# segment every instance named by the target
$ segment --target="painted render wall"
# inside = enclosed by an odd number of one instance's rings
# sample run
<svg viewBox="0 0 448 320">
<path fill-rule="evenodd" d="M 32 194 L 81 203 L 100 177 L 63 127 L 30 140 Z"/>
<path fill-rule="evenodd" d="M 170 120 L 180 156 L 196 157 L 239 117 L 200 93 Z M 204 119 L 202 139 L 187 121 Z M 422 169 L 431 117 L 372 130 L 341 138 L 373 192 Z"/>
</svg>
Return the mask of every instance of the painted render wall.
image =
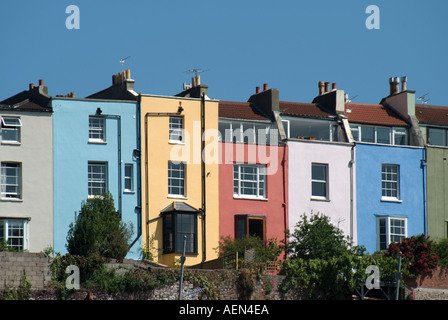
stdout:
<svg viewBox="0 0 448 320">
<path fill-rule="evenodd" d="M 0 117 L 3 115 L 20 116 L 22 122 L 21 133 L 21 141 L 20 145 L 0 144 L 0 163 L 6 161 L 20 162 L 22 165 L 22 200 L 14 200 L 0 199 L 0 217 L 17 218 L 29 218 L 28 225 L 28 252 L 40 252 L 48 247 L 53 246 L 53 174 L 52 151 L 52 114 L 48 112 L 16 112 L 0 111 Z"/>
<path fill-rule="evenodd" d="M 287 148 L 283 146 L 258 145 L 250 144 L 219 142 L 220 153 L 219 157 L 220 161 L 219 171 L 220 191 L 219 195 L 220 201 L 219 233 L 220 237 L 224 237 L 228 236 L 235 237 L 235 215 L 253 215 L 266 217 L 266 236 L 267 240 L 274 238 L 278 241 L 284 240 L 285 236 L 284 232 L 288 227 L 288 215 L 286 206 L 288 182 Z M 266 199 L 255 199 L 239 198 L 234 196 L 233 181 L 233 167 L 234 163 L 242 163 L 267 164 L 266 191 Z"/>
<path fill-rule="evenodd" d="M 52 101 L 54 112 L 54 191 L 54 250 L 62 254 L 66 253 L 66 238 L 70 223 L 75 221 L 75 217 L 81 208 L 81 203 L 88 198 L 88 161 L 103 161 L 108 163 L 108 188 L 114 199 L 115 208 L 119 211 L 119 200 L 122 195 L 122 220 L 128 224 L 132 223 L 134 230 L 132 241 L 137 235 L 137 230 L 139 226 L 138 213 L 138 162 L 134 155 L 133 149 L 137 149 L 137 127 L 138 115 L 137 104 L 133 102 L 61 98 L 56 98 Z M 102 108 L 102 114 L 116 114 L 121 115 L 121 164 L 118 163 L 118 148 L 119 144 L 118 129 L 119 122 L 116 118 L 106 117 L 106 143 L 89 143 L 89 115 L 95 115 L 97 108 Z M 134 193 L 124 193 L 124 163 L 133 163 Z M 126 258 L 138 258 L 141 254 L 141 241 L 138 241 L 131 249 Z M 122 179 L 121 190 L 119 190 L 119 183 Z M 118 177 L 121 165 L 121 178 Z"/>
<path fill-rule="evenodd" d="M 444 147 L 431 146 L 427 146 L 427 206 L 428 228 L 428 234 L 431 238 L 438 239 L 446 238 L 448 234 L 447 226 L 448 222 L 448 199 L 447 195 L 448 185 L 448 148 Z"/>
<path fill-rule="evenodd" d="M 351 178 L 351 169 L 352 151 L 353 145 L 347 144 L 324 142 L 300 141 L 291 139 L 287 141 L 289 152 L 288 163 L 289 197 L 289 229 L 291 233 L 303 214 L 310 215 L 312 211 L 314 214 L 319 213 L 329 216 L 332 223 L 343 231 L 345 235 L 352 236 L 354 244 L 357 242 L 356 222 L 356 190 L 354 186 L 356 171 L 353 166 L 353 181 Z M 316 200 L 312 199 L 311 187 L 311 169 L 312 163 L 317 163 L 328 164 L 328 191 L 329 195 L 328 200 Z M 353 212 L 350 204 L 353 203 Z"/>
<path fill-rule="evenodd" d="M 377 216 L 388 215 L 407 217 L 407 237 L 425 233 L 425 211 L 424 202 L 425 196 L 424 167 L 422 163 L 425 152 L 424 148 L 400 146 L 378 145 L 363 143 L 356 143 L 356 149 L 357 218 L 358 244 L 365 246 L 368 252 L 372 253 L 378 250 L 377 237 Z M 400 202 L 382 201 L 381 172 L 383 163 L 390 164 L 398 164 L 400 168 Z"/>
</svg>

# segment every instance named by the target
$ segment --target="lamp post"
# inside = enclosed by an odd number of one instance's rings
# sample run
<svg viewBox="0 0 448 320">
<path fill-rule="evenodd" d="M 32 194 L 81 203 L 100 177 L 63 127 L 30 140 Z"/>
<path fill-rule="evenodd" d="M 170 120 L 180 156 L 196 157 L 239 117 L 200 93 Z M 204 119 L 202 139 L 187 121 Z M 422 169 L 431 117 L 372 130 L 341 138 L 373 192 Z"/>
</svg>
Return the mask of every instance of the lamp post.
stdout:
<svg viewBox="0 0 448 320">
<path fill-rule="evenodd" d="M 184 236 L 183 245 L 183 252 L 181 258 L 181 274 L 179 288 L 178 300 L 181 300 L 182 298 L 182 292 L 183 280 L 184 266 L 185 258 L 186 242 L 187 236 Z"/>
</svg>

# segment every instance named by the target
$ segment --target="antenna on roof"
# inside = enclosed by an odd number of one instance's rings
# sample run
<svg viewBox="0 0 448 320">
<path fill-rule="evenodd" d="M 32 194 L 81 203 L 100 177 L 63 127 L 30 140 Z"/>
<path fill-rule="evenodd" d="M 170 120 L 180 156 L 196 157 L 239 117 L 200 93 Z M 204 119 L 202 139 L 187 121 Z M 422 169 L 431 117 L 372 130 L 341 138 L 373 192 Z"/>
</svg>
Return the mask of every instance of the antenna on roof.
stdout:
<svg viewBox="0 0 448 320">
<path fill-rule="evenodd" d="M 209 69 L 205 70 L 199 69 L 190 69 L 184 72 L 189 73 L 195 73 L 195 76 L 199 75 L 197 74 L 200 73 L 204 72 L 209 71 Z"/>
<path fill-rule="evenodd" d="M 429 99 L 424 99 L 426 95 L 430 94 L 428 93 L 430 92 L 426 93 L 423 95 L 417 98 L 417 100 L 421 100 L 422 102 L 422 104 L 426 104 L 428 100 L 429 101 L 431 99 L 427 98 Z"/>
<path fill-rule="evenodd" d="M 358 97 L 358 95 L 352 96 L 354 97 L 349 98 L 349 96 L 347 93 L 345 96 L 346 103 L 347 102 L 349 103 L 357 97 Z"/>
<path fill-rule="evenodd" d="M 125 61 L 131 57 L 129 55 L 128 57 L 120 59 L 120 62 L 122 66 L 121 74 L 122 78 L 122 88 L 124 85 L 124 71 L 123 73 L 124 65 Z"/>
</svg>

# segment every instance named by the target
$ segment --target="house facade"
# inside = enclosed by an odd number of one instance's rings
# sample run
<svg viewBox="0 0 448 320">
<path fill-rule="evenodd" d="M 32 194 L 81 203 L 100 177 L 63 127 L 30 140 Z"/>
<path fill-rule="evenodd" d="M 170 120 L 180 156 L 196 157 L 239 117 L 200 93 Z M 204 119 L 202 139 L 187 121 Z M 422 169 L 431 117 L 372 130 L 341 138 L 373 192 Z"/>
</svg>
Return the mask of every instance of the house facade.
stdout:
<svg viewBox="0 0 448 320">
<path fill-rule="evenodd" d="M 416 116 L 419 122 L 425 144 L 426 152 L 426 179 L 427 185 L 426 189 L 427 221 L 427 233 L 432 238 L 438 240 L 448 237 L 448 203 L 447 192 L 448 180 L 447 161 L 448 157 L 447 138 L 448 122 L 447 118 L 448 110 L 447 106 L 439 106 L 420 104 L 416 106 Z"/>
<path fill-rule="evenodd" d="M 123 222 L 134 227 L 133 242 L 127 258 L 141 258 L 140 220 L 139 143 L 138 138 L 139 110 L 137 101 L 112 99 L 92 98 L 76 98 L 72 95 L 52 97 L 53 118 L 54 182 L 54 250 L 62 254 L 66 253 L 66 239 L 70 224 L 75 222 L 80 211 L 82 202 L 92 197 L 97 197 L 109 191 L 114 199 L 115 207 Z M 113 91 L 118 87 L 126 89 L 119 76 L 109 89 Z"/>
<path fill-rule="evenodd" d="M 288 210 L 287 203 L 288 177 L 287 173 L 288 163 L 287 147 L 281 143 L 277 122 L 274 112 L 278 109 L 278 91 L 274 89 L 268 89 L 266 85 L 263 91 L 258 91 L 246 102 L 219 101 L 220 161 L 219 171 L 220 179 L 220 189 L 219 196 L 220 200 L 219 233 L 221 238 L 228 237 L 237 239 L 249 236 L 254 236 L 265 242 L 272 241 L 279 243 L 286 240 L 285 232 L 288 227 Z"/>
<path fill-rule="evenodd" d="M 15 249 L 33 252 L 40 252 L 53 246 L 53 184 L 52 111 L 48 89 L 40 79 L 38 87 L 31 83 L 29 89 L 0 102 L 0 164 L 1 168 L 0 201 L 0 241 L 4 241 Z"/>
<path fill-rule="evenodd" d="M 218 102 L 207 97 L 207 87 L 199 84 L 199 78 L 195 78 L 195 85 L 176 96 L 161 96 L 141 94 L 141 152 L 142 174 L 142 235 L 143 247 L 152 253 L 155 262 L 170 266 L 178 263 L 185 247 L 186 265 L 191 266 L 217 258 L 216 248 L 219 240 L 219 178 L 218 155 Z"/>
<path fill-rule="evenodd" d="M 421 144 L 421 136 L 415 120 L 415 102 L 412 91 L 404 90 L 400 91 L 395 89 L 394 83 L 391 82 L 391 93 L 378 104 L 346 103 L 346 114 L 349 121 L 353 138 L 356 143 L 355 151 L 356 181 L 356 200 L 358 244 L 364 246 L 370 254 L 376 251 L 385 250 L 390 243 L 400 241 L 405 237 L 426 233 L 426 212 L 425 208 L 426 186 L 425 178 L 426 170 L 424 165 L 425 157 L 425 150 Z"/>
</svg>

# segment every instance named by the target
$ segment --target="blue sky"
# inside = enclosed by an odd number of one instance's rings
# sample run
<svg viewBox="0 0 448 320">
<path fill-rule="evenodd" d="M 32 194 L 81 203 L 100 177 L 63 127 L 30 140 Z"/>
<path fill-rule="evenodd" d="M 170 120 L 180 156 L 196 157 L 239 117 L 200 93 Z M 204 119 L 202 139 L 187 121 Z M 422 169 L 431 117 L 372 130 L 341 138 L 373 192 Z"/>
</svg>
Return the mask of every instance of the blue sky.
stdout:
<svg viewBox="0 0 448 320">
<path fill-rule="evenodd" d="M 448 106 L 446 94 L 448 67 L 447 53 L 448 49 L 448 0 L 326 0 L 314 1 L 282 0 L 272 1 L 260 0 L 218 1 L 212 0 L 168 1 L 136 0 L 125 1 L 105 0 L 48 0 L 42 1 L 16 0 L 1 3 L 2 17 L 0 21 L 1 57 L 0 100 L 26 89 L 29 83 L 36 83 L 43 78 L 51 95 L 64 94 L 74 91 L 78 97 L 84 97 L 110 86 L 112 75 L 121 71 L 120 59 L 130 56 L 124 66 L 131 69 L 131 77 L 136 80 L 136 91 L 149 94 L 172 95 L 182 91 L 182 84 L 191 82 L 192 74 L 185 71 L 192 69 L 202 69 L 201 82 L 209 86 L 209 96 L 221 100 L 245 101 L 264 83 L 279 90 L 281 100 L 311 102 L 318 92 L 317 81 L 336 82 L 339 89 L 344 89 L 355 102 L 376 103 L 389 93 L 388 77 L 408 76 L 408 89 L 415 90 L 417 97 L 428 92 L 429 104 Z M 65 11 L 68 5 L 77 5 L 80 11 L 80 30 L 68 30 L 64 23 L 69 16 Z M 380 30 L 368 30 L 364 24 L 369 15 L 365 12 L 368 5 L 376 5 L 380 10 Z"/>
</svg>

